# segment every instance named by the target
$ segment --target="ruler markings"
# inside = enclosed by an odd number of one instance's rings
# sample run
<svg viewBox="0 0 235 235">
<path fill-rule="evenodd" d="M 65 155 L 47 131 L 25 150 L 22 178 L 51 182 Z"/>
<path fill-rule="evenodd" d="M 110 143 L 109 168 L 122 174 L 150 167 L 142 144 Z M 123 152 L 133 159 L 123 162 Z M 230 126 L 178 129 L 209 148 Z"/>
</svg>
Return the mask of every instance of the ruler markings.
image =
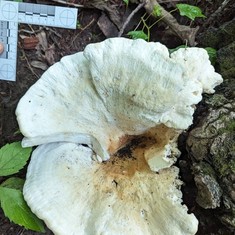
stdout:
<svg viewBox="0 0 235 235">
<path fill-rule="evenodd" d="M 77 13 L 77 9 L 73 8 L 60 7 L 54 6 L 27 3 L 7 1 L 0 1 L 0 42 L 2 42 L 4 46 L 4 52 L 0 56 L 0 80 L 15 81 L 16 71 L 17 50 L 18 30 L 18 23 L 23 23 L 40 25 L 56 27 L 60 27 L 74 29 L 76 28 Z"/>
</svg>

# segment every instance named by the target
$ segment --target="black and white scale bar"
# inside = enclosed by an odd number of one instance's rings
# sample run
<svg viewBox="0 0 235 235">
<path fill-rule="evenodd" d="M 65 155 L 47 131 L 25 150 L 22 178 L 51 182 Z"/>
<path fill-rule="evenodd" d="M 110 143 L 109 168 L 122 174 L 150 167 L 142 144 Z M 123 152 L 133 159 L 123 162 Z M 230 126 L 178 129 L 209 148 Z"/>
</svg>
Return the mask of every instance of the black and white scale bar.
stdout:
<svg viewBox="0 0 235 235">
<path fill-rule="evenodd" d="M 4 51 L 0 56 L 0 80 L 15 81 L 16 70 L 17 52 L 17 41 L 18 23 L 14 22 L 2 21 L 0 21 L 0 42 L 2 42 L 4 46 Z"/>
<path fill-rule="evenodd" d="M 22 23 L 64 28 L 75 29 L 77 22 L 77 14 L 78 10 L 74 8 L 61 7 L 45 5 L 18 2 L 10 1 L 6 1 L 0 0 L 0 42 L 2 42 L 4 46 L 4 52 L 0 56 L 0 80 L 15 81 L 16 79 L 16 70 L 17 52 L 18 30 L 18 23 Z"/>
<path fill-rule="evenodd" d="M 72 29 L 76 29 L 77 15 L 78 10 L 75 8 L 60 7 L 47 5 L 37 4 L 25 3 L 21 2 L 3 1 L 0 2 L 0 21 L 10 21 L 22 23 L 41 25 L 56 27 L 68 28 Z"/>
</svg>

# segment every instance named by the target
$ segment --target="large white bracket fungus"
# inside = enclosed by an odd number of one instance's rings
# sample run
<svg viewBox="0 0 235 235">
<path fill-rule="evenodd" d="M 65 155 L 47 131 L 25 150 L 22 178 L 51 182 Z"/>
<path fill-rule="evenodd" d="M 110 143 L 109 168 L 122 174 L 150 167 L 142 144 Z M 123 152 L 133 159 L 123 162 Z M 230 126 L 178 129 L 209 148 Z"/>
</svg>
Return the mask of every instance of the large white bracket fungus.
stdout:
<svg viewBox="0 0 235 235">
<path fill-rule="evenodd" d="M 222 82 L 221 76 L 214 72 L 214 68 L 210 64 L 207 53 L 204 49 L 196 48 L 180 49 L 169 56 L 168 48 L 159 43 L 148 43 L 142 40 L 132 40 L 121 38 L 113 38 L 97 44 L 89 44 L 84 51 L 64 58 L 46 71 L 38 82 L 30 88 L 26 94 L 19 102 L 16 113 L 21 131 L 26 138 L 23 142 L 23 146 L 31 146 L 49 142 L 55 141 L 55 135 L 58 141 L 67 141 L 75 133 L 80 135 L 75 138 L 78 143 L 93 145 L 93 149 L 103 160 L 107 160 L 109 156 L 126 143 L 131 137 L 142 134 L 151 128 L 161 124 L 174 129 L 186 129 L 192 122 L 192 115 L 194 111 L 194 106 L 202 99 L 201 94 L 203 89 L 207 92 L 212 92 L 215 86 Z M 169 144 L 166 151 L 166 146 L 162 146 L 161 155 L 163 160 L 170 156 Z M 153 170 L 158 170 L 162 167 L 150 165 Z M 165 167 L 169 166 L 169 162 L 166 162 Z M 168 156 L 163 155 L 164 151 Z M 150 154 L 147 159 L 151 159 Z"/>
<path fill-rule="evenodd" d="M 31 208 L 58 235 L 135 234 L 165 234 L 196 234 L 197 221 L 194 216 L 187 214 L 185 207 L 181 205 L 181 194 L 177 188 L 177 170 L 173 168 L 160 170 L 171 166 L 179 154 L 176 141 L 179 134 L 191 124 L 194 107 L 202 98 L 202 92 L 213 93 L 214 87 L 222 82 L 221 76 L 214 72 L 205 49 L 195 48 L 180 49 L 170 55 L 167 48 L 159 43 L 148 43 L 142 40 L 133 40 L 121 38 L 112 38 L 100 43 L 88 45 L 84 51 L 64 58 L 46 71 L 43 75 L 27 92 L 19 102 L 16 113 L 20 129 L 24 136 L 23 146 L 41 145 L 34 153 L 29 168 L 24 193 L 26 200 Z M 133 161 L 118 158 L 115 153 L 137 136 L 145 138 L 149 141 Z M 150 171 L 148 167 L 153 171 L 160 171 L 159 176 Z M 115 189 L 112 182 L 119 182 Z M 94 158 L 101 162 L 109 160 L 99 164 Z M 128 167 L 121 172 L 127 163 Z M 119 173 L 114 174 L 117 167 Z M 79 145 L 86 143 L 87 147 Z"/>
<path fill-rule="evenodd" d="M 198 223 L 193 214 L 187 214 L 187 207 L 182 205 L 182 192 L 178 189 L 182 183 L 177 179 L 178 173 L 178 168 L 174 167 L 162 170 L 159 174 L 152 173 L 144 159 L 142 149 L 136 149 L 133 153 L 132 158 L 127 158 L 117 157 L 111 161 L 101 164 L 93 160 L 93 154 L 92 150 L 86 147 L 72 143 L 52 143 L 39 146 L 33 153 L 30 165 L 28 169 L 26 183 L 24 187 L 24 197 L 34 213 L 44 220 L 47 225 L 56 235 L 169 235 L 190 235 L 196 233 Z"/>
</svg>

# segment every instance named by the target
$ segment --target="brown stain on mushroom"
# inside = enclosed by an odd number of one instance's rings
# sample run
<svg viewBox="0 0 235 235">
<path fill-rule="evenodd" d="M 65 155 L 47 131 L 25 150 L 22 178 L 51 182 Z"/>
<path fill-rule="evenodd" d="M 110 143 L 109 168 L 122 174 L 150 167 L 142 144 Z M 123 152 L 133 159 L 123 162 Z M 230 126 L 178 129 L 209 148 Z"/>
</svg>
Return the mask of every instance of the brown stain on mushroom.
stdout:
<svg viewBox="0 0 235 235">
<path fill-rule="evenodd" d="M 157 179 L 158 175 L 151 170 L 145 158 L 145 153 L 148 149 L 152 148 L 157 151 L 159 151 L 172 139 L 174 139 L 177 133 L 174 129 L 167 127 L 163 125 L 159 125 L 149 130 L 141 135 L 133 137 L 125 146 L 112 155 L 108 161 L 100 163 L 95 170 L 100 172 L 96 174 L 100 177 L 94 179 L 94 185 L 98 193 L 99 191 L 105 197 L 109 197 L 113 195 L 121 200 L 125 203 L 132 203 L 133 200 L 141 200 L 143 188 L 138 179 L 142 178 L 147 180 L 147 182 L 153 182 Z"/>
<path fill-rule="evenodd" d="M 114 141 L 110 139 L 110 144 L 108 150 L 108 152 L 112 155 L 116 153 L 117 151 L 123 147 L 135 137 L 129 135 L 125 135 L 120 137 L 119 137 L 118 141 Z"/>
<path fill-rule="evenodd" d="M 152 148 L 156 149 L 156 152 L 162 150 L 166 144 L 168 144 L 170 140 L 173 140 L 177 133 L 175 129 L 167 127 L 162 124 L 148 130 L 146 133 L 138 136 L 125 136 L 120 139 L 119 146 L 123 147 L 117 151 L 118 148 L 116 148 L 116 153 L 113 153 L 109 161 L 102 163 L 102 171 L 104 171 L 105 175 L 109 177 L 113 177 L 115 179 L 120 178 L 118 179 L 125 178 L 131 178 L 137 171 L 140 172 L 144 171 L 147 172 L 152 172 L 149 167 L 144 157 L 144 153 L 147 149 Z M 111 149 L 114 151 L 115 148 Z"/>
</svg>

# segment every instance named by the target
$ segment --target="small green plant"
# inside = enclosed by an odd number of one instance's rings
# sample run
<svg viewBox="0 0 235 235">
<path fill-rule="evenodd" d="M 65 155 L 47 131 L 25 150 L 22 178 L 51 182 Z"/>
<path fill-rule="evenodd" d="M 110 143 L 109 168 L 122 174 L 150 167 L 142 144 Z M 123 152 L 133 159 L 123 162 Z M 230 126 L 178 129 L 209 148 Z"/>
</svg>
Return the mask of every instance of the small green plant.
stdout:
<svg viewBox="0 0 235 235">
<path fill-rule="evenodd" d="M 203 15 L 201 9 L 199 7 L 190 5 L 188 4 L 176 4 L 177 9 L 178 9 L 181 16 L 185 16 L 192 20 L 195 20 L 196 17 L 203 17 L 204 19 L 205 15 Z"/>
<path fill-rule="evenodd" d="M 76 27 L 77 29 L 81 29 L 82 27 L 81 28 L 81 24 L 78 20 L 77 23 Z"/>
<path fill-rule="evenodd" d="M 153 9 L 153 10 L 152 14 L 156 17 L 160 17 L 162 14 L 161 8 L 159 6 L 155 5 Z"/>
<path fill-rule="evenodd" d="M 128 7 L 129 1 L 129 0 L 123 0 L 123 1 Z"/>
<path fill-rule="evenodd" d="M 133 31 L 128 32 L 128 34 L 127 35 L 131 37 L 133 39 L 143 39 L 149 41 L 150 39 L 150 31 L 153 26 L 159 22 L 162 18 L 162 17 L 156 21 L 151 25 L 150 26 L 146 23 L 149 18 L 152 15 L 148 15 L 148 17 L 146 12 L 141 18 L 141 20 L 137 26 Z M 152 16 L 153 14 L 156 17 L 160 17 L 162 13 L 161 14 L 161 10 L 159 6 L 155 6 L 153 10 Z M 143 28 L 140 30 L 136 30 L 139 26 L 142 21 L 143 25 Z M 143 31 L 146 29 L 147 30 L 147 34 Z"/>
<path fill-rule="evenodd" d="M 148 35 L 146 35 L 144 31 L 140 30 L 138 31 L 139 30 L 133 31 L 128 32 L 128 34 L 126 35 L 131 36 L 132 39 L 141 39 L 148 40 Z"/>
<path fill-rule="evenodd" d="M 0 176 L 4 177 L 8 177 L 6 180 L 0 184 L 0 204 L 6 217 L 11 221 L 19 225 L 32 230 L 40 232 L 45 232 L 44 226 L 43 222 L 34 215 L 24 200 L 22 191 L 23 191 L 24 180 L 20 178 L 14 176 L 10 177 L 9 176 L 14 174 L 20 171 L 26 164 L 31 154 L 32 148 L 22 148 L 20 142 L 15 142 L 11 144 L 7 144 L 0 149 Z"/>
<path fill-rule="evenodd" d="M 164 17 L 162 14 L 160 6 L 156 6 L 158 5 L 154 6 L 152 14 L 146 17 L 147 14 L 146 13 L 144 14 L 136 28 L 132 31 L 128 32 L 128 34 L 126 34 L 132 38 L 132 39 L 136 39 L 140 38 L 149 41 L 150 39 L 150 31 L 152 27 L 164 18 Z M 168 13 L 171 13 L 178 10 L 180 15 L 182 16 L 186 16 L 187 17 L 193 21 L 197 17 L 205 17 L 202 13 L 201 9 L 198 7 L 187 4 L 176 4 L 176 9 L 174 9 Z M 147 23 L 147 21 L 151 15 L 155 17 L 158 17 L 159 19 L 149 26 Z M 141 30 L 137 30 L 137 29 L 142 22 L 143 26 Z M 147 31 L 147 33 L 144 32 Z"/>
<path fill-rule="evenodd" d="M 211 47 L 208 47 L 204 48 L 207 52 L 209 56 L 209 58 L 211 62 L 212 65 L 214 66 L 216 62 L 217 58 L 217 50 Z"/>
<path fill-rule="evenodd" d="M 187 48 L 187 45 L 181 45 L 177 47 L 172 49 L 168 49 L 170 54 L 176 51 L 181 48 Z"/>
</svg>

